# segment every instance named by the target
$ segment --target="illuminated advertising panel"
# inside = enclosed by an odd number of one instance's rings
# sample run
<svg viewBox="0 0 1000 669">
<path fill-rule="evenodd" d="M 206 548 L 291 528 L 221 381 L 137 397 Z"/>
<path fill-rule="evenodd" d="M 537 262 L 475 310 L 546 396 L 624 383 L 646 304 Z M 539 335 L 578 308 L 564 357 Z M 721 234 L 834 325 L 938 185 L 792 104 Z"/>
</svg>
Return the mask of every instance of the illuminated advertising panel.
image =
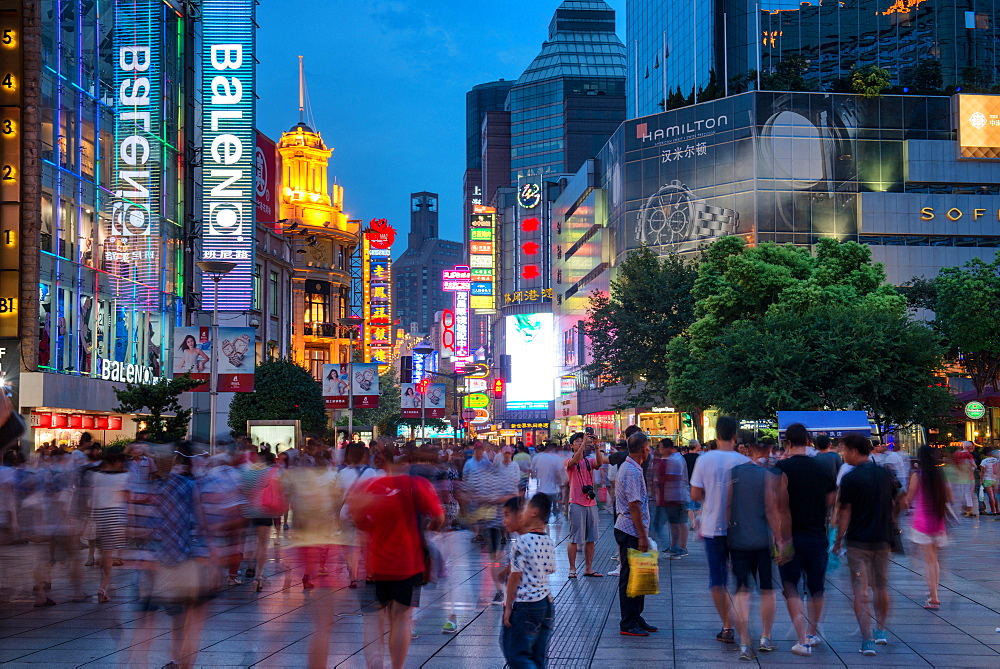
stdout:
<svg viewBox="0 0 1000 669">
<path fill-rule="evenodd" d="M 363 316 L 364 321 L 363 338 L 364 361 L 379 364 L 381 372 L 385 370 L 392 357 L 391 284 L 391 245 L 396 233 L 385 219 L 373 219 L 368 230 L 363 233 L 362 254 Z"/>
<path fill-rule="evenodd" d="M 963 95 L 958 95 L 957 112 L 957 121 L 960 157 L 970 159 L 1000 159 L 1000 96 L 990 95 Z"/>
<path fill-rule="evenodd" d="M 112 195 L 108 201 L 110 225 L 104 260 L 115 275 L 130 277 L 149 288 L 145 296 L 136 296 L 132 285 L 122 281 L 113 281 L 118 298 L 134 303 L 152 299 L 160 281 L 161 215 L 160 198 L 163 146 L 157 135 L 162 125 L 162 63 L 159 45 L 162 4 L 159 0 L 139 0 L 131 3 L 115 3 L 115 51 L 112 58 L 115 71 L 115 124 L 114 171 L 112 178 Z"/>
<path fill-rule="evenodd" d="M 474 212 L 470 217 L 470 232 L 469 265 L 471 269 L 469 307 L 478 311 L 490 312 L 495 309 L 495 284 L 496 250 L 493 242 L 496 228 L 496 217 L 495 208 L 475 205 Z"/>
<path fill-rule="evenodd" d="M 222 278 L 220 285 L 219 310 L 240 311 L 253 308 L 252 272 L 254 260 L 255 218 L 256 212 L 254 171 L 256 138 L 254 127 L 254 0 L 204 0 L 201 4 L 203 40 L 202 55 L 202 178 L 203 198 L 202 221 L 202 259 L 234 262 L 237 266 Z M 215 286 L 206 273 L 202 281 L 202 294 L 211 295 Z"/>
<path fill-rule="evenodd" d="M 454 331 L 455 335 L 454 354 L 458 357 L 465 357 L 469 355 L 469 325 L 470 303 L 470 293 L 466 291 L 459 291 L 454 293 Z"/>
<path fill-rule="evenodd" d="M 469 291 L 472 274 L 469 267 L 465 266 L 456 266 L 451 270 L 442 270 L 442 290 L 450 292 L 463 291 Z"/>
<path fill-rule="evenodd" d="M 218 392 L 249 392 L 254 390 L 255 353 L 254 348 L 255 329 L 248 327 L 222 327 L 218 328 L 219 347 L 213 345 L 210 327 L 182 327 L 174 329 L 174 378 L 188 374 L 193 378 L 207 381 L 193 390 L 197 392 L 210 392 L 211 356 L 218 355 Z"/>
<path fill-rule="evenodd" d="M 277 222 L 277 200 L 278 156 L 275 142 L 257 130 L 256 134 L 255 157 L 255 195 L 256 217 L 257 222 L 272 223 Z"/>
<path fill-rule="evenodd" d="M 511 379 L 506 388 L 506 409 L 511 410 L 536 410 L 547 409 L 553 397 L 553 381 L 556 376 L 555 360 L 556 356 L 553 332 L 553 315 L 549 313 L 508 315 L 505 324 L 505 338 L 506 353 L 511 355 Z"/>
</svg>

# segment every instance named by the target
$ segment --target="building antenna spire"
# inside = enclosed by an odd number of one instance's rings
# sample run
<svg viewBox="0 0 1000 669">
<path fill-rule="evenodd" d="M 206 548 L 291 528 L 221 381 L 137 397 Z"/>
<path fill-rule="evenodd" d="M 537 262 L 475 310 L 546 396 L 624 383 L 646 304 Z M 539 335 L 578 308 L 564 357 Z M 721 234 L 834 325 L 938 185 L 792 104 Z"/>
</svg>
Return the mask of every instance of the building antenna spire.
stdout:
<svg viewBox="0 0 1000 669">
<path fill-rule="evenodd" d="M 304 123 L 304 80 L 303 55 L 298 55 L 299 67 L 299 109 L 300 123 Z"/>
</svg>

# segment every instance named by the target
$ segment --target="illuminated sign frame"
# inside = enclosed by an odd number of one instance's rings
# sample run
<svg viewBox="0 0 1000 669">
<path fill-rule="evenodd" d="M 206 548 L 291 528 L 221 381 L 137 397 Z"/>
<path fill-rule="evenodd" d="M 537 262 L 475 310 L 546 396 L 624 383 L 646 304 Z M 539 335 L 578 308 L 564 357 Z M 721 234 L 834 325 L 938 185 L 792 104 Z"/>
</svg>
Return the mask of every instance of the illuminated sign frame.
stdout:
<svg viewBox="0 0 1000 669">
<path fill-rule="evenodd" d="M 362 273 L 364 330 L 363 335 L 363 361 L 378 364 L 380 373 L 385 371 L 392 358 L 392 300 L 391 277 L 391 244 L 395 237 L 396 232 L 385 219 L 372 219 L 370 228 L 362 233 Z"/>
<path fill-rule="evenodd" d="M 202 259 L 234 262 L 237 266 L 219 282 L 219 309 L 223 311 L 244 311 L 252 308 L 255 241 L 256 188 L 254 170 L 256 139 L 254 117 L 255 67 L 255 0 L 205 0 L 201 3 L 203 40 L 202 65 L 202 183 L 203 195 L 202 218 Z M 207 295 L 212 293 L 215 284 L 207 274 L 202 275 L 202 292 Z"/>
<path fill-rule="evenodd" d="M 977 160 L 1000 160 L 1000 96 L 992 95 L 960 94 L 953 104 L 958 141 L 958 159 Z"/>
<path fill-rule="evenodd" d="M 489 240 L 470 242 L 469 261 L 471 283 L 470 287 L 469 308 L 481 313 L 493 313 L 496 308 L 496 246 L 494 242 L 496 231 L 496 208 L 481 206 L 473 206 L 473 213 L 470 217 L 470 240 L 479 237 L 489 237 Z"/>
</svg>

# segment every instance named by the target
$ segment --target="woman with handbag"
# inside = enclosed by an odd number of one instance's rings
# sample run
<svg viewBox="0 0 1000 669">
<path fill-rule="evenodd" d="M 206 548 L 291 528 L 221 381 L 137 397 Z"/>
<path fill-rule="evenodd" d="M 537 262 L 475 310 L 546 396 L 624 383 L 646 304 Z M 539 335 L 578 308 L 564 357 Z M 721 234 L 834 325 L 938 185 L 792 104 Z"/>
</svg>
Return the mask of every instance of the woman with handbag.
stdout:
<svg viewBox="0 0 1000 669">
<path fill-rule="evenodd" d="M 938 610 L 940 606 L 939 593 L 940 568 L 939 553 L 948 543 L 946 528 L 952 497 L 951 490 L 941 471 L 940 461 L 936 450 L 925 445 L 918 450 L 918 471 L 911 473 L 906 500 L 906 508 L 913 508 L 911 539 L 921 548 L 924 558 L 925 577 L 929 592 L 923 608 L 930 610 Z"/>
<path fill-rule="evenodd" d="M 259 463 L 243 470 L 240 488 L 246 500 L 242 513 L 248 520 L 256 542 L 255 558 L 244 574 L 248 578 L 252 578 L 255 591 L 261 592 L 267 581 L 263 572 L 275 517 L 279 517 L 285 512 L 264 504 L 264 497 L 273 497 L 276 488 L 279 496 L 281 487 L 280 470 L 275 464 L 276 456 L 269 450 L 258 453 Z"/>
</svg>

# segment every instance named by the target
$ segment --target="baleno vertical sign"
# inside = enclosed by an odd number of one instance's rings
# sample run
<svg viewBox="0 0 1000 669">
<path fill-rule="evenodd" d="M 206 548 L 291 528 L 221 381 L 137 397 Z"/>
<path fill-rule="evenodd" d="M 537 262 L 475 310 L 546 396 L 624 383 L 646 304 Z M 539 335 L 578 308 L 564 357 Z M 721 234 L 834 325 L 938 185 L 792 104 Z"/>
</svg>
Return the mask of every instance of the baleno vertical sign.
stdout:
<svg viewBox="0 0 1000 669">
<path fill-rule="evenodd" d="M 255 227 L 254 132 L 254 0 L 205 0 L 202 4 L 203 20 L 202 64 L 203 92 L 202 186 L 203 190 L 202 259 L 235 262 L 236 266 L 220 283 L 219 309 L 226 311 L 241 311 L 251 308 Z M 202 293 L 211 296 L 213 288 L 211 278 L 204 276 Z"/>
</svg>

